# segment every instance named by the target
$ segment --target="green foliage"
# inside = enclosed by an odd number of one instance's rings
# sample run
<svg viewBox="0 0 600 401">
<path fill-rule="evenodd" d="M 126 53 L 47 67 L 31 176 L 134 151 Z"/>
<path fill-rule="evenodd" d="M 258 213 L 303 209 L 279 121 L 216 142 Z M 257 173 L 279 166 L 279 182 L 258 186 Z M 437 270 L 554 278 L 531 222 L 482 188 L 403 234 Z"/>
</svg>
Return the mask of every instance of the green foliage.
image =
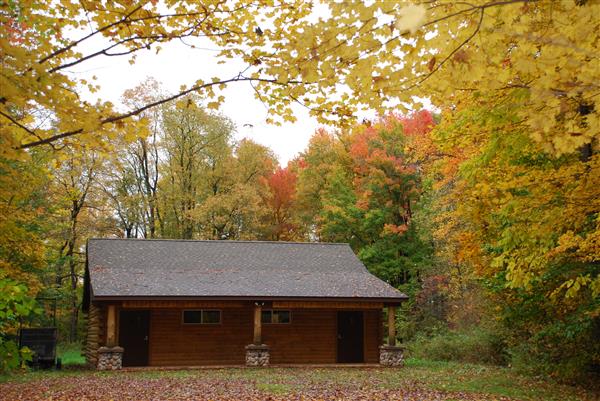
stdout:
<svg viewBox="0 0 600 401">
<path fill-rule="evenodd" d="M 19 349 L 17 343 L 12 340 L 7 340 L 0 337 L 0 373 L 4 373 L 9 372 L 21 366 L 22 362 L 30 361 L 32 357 L 30 350 L 26 347 Z"/>
<path fill-rule="evenodd" d="M 507 334 L 511 364 L 518 370 L 532 374 L 543 374 L 555 377 L 571 382 L 585 379 L 592 367 L 600 365 L 600 345 L 597 340 L 600 329 L 600 321 L 594 313 L 600 306 L 600 299 L 592 298 L 564 316 L 560 310 L 566 306 L 554 304 L 549 298 L 544 296 L 554 284 L 552 274 L 548 273 L 542 279 L 536 282 L 530 291 L 504 289 L 500 278 L 494 285 L 493 290 L 505 295 L 508 291 L 510 301 L 501 308 L 501 320 L 507 328 L 512 328 Z M 568 265 L 555 266 L 559 270 L 569 269 Z"/>
<path fill-rule="evenodd" d="M 39 289 L 41 283 L 38 275 L 44 264 L 44 259 L 43 255 L 46 248 L 43 237 L 48 227 L 43 215 L 47 212 L 47 194 L 48 178 L 45 174 L 43 152 L 32 152 L 30 160 L 26 162 L 10 160 L 0 158 L 0 279 L 7 277 L 19 282 L 26 283 L 30 291 L 35 292 Z"/>
<path fill-rule="evenodd" d="M 26 286 L 9 279 L 0 279 L 0 334 L 0 372 L 6 372 L 14 369 L 20 366 L 25 361 L 31 360 L 31 351 L 25 347 L 19 349 L 14 339 L 7 336 L 10 332 L 14 333 L 21 319 L 29 317 L 32 314 L 40 313 L 41 311 L 36 305 L 36 301 L 28 295 L 28 291 Z"/>
<path fill-rule="evenodd" d="M 362 248 L 359 252 L 359 256 L 364 263 L 368 266 L 370 271 L 379 277 L 396 287 L 414 293 L 411 289 L 416 283 L 419 273 L 430 263 L 432 251 L 431 247 L 420 239 L 414 227 L 410 227 L 401 237 L 394 235 L 381 235 L 377 241 Z"/>
</svg>

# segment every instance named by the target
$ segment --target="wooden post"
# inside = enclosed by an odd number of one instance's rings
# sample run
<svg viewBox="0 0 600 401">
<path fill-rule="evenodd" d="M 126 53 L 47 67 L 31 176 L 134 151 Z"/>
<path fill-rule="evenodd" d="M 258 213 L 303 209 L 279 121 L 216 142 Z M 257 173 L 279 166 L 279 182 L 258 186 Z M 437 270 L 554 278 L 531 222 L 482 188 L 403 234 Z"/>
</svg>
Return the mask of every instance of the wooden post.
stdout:
<svg viewBox="0 0 600 401">
<path fill-rule="evenodd" d="M 395 320 L 396 308 L 393 306 L 388 306 L 388 345 L 391 346 L 395 346 L 396 344 L 396 333 Z"/>
<path fill-rule="evenodd" d="M 258 303 L 255 304 L 254 313 L 254 328 L 253 343 L 256 345 L 261 345 L 262 343 L 261 323 L 262 309 L 262 305 Z"/>
<path fill-rule="evenodd" d="M 108 305 L 107 316 L 107 326 L 106 347 L 114 347 L 116 344 L 116 316 L 115 305 Z"/>
</svg>

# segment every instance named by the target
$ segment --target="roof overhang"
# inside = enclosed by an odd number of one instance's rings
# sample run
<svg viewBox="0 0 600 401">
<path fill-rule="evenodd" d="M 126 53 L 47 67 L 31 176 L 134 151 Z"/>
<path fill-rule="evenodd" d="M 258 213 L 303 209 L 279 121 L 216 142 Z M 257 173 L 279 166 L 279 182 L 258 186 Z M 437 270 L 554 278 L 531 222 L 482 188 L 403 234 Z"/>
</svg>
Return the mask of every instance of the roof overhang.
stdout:
<svg viewBox="0 0 600 401">
<path fill-rule="evenodd" d="M 364 302 L 383 303 L 387 305 L 399 305 L 408 299 L 408 297 L 398 298 L 372 298 L 350 297 L 284 297 L 262 296 L 213 296 L 209 297 L 199 296 L 92 296 L 92 302 L 103 302 L 126 301 L 134 300 L 141 301 L 163 300 L 178 301 L 245 301 L 254 302 L 263 301 L 267 302 L 272 301 L 292 301 L 329 302 Z"/>
</svg>

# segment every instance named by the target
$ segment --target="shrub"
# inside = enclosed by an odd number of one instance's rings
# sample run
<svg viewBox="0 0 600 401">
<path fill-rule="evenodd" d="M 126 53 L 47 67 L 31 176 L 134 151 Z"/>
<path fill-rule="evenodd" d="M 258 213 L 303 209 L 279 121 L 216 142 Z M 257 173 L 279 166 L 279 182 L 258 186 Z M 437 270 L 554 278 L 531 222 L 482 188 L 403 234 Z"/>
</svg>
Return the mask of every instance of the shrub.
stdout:
<svg viewBox="0 0 600 401">
<path fill-rule="evenodd" d="M 35 300 L 27 294 L 27 287 L 10 279 L 0 279 L 0 373 L 8 372 L 20 366 L 23 361 L 31 359 L 31 351 L 25 347 L 19 349 L 14 338 L 8 335 L 15 330 L 20 319 L 34 313 L 41 312 L 36 307 Z"/>
<path fill-rule="evenodd" d="M 531 334 L 527 337 L 523 336 L 519 342 L 514 341 L 514 345 L 509 347 L 511 365 L 520 372 L 530 374 L 541 374 L 553 377 L 564 382 L 574 383 L 586 381 L 591 376 L 598 373 L 598 366 L 600 366 L 600 344 L 597 339 L 600 332 L 600 321 L 596 318 L 588 319 L 575 319 L 563 321 L 556 321 Z"/>
<path fill-rule="evenodd" d="M 448 361 L 456 361 L 472 363 L 497 364 L 498 365 L 506 364 L 507 358 L 505 344 L 501 336 L 493 332 L 480 327 L 476 327 L 469 330 L 464 330 L 459 332 L 447 331 L 435 334 L 430 337 L 419 336 L 413 341 L 407 344 L 407 349 L 410 356 L 425 359 Z"/>
</svg>

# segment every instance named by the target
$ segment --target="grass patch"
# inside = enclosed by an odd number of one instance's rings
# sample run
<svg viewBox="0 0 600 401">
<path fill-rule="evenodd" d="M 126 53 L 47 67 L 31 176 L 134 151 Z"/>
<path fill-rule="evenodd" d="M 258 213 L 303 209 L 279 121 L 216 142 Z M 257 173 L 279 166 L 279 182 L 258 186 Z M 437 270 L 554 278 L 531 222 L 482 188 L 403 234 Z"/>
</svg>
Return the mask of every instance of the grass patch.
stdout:
<svg viewBox="0 0 600 401">
<path fill-rule="evenodd" d="M 77 343 L 66 343 L 62 344 L 57 344 L 57 357 L 60 358 L 63 366 L 74 366 L 85 365 L 86 361 L 84 356 L 82 355 L 81 344 Z"/>
<path fill-rule="evenodd" d="M 21 369 L 5 374 L 0 374 L 0 383 L 33 383 L 40 380 L 49 379 L 74 378 L 91 375 L 100 375 L 103 373 L 90 370 L 33 370 L 25 368 L 27 369 Z"/>
<path fill-rule="evenodd" d="M 256 388 L 260 390 L 271 394 L 278 395 L 288 394 L 293 388 L 289 385 L 278 383 L 257 383 Z"/>
<path fill-rule="evenodd" d="M 559 384 L 549 379 L 544 379 L 520 375 L 509 368 L 485 365 L 415 359 L 407 359 L 406 367 L 410 371 L 411 377 L 430 388 L 473 393 L 482 393 L 521 399 L 526 400 L 541 400 L 558 401 L 598 399 L 598 394 L 584 388 Z"/>
</svg>

